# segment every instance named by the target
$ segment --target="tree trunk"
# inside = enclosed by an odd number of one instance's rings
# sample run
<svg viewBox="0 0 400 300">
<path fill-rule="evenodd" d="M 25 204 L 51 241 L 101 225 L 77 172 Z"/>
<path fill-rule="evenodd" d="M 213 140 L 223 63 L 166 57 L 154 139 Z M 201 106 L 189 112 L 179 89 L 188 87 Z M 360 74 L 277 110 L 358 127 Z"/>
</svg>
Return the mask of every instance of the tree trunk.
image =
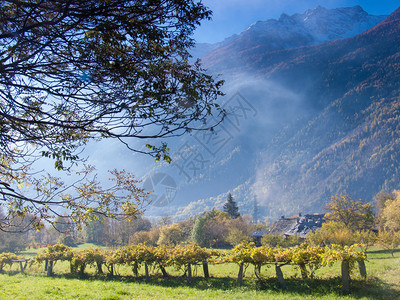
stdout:
<svg viewBox="0 0 400 300">
<path fill-rule="evenodd" d="M 203 261 L 202 263 L 203 267 L 203 271 L 204 275 L 205 278 L 209 278 L 209 272 L 208 265 L 207 261 Z"/>
<path fill-rule="evenodd" d="M 75 273 L 75 269 L 72 263 L 72 261 L 70 261 L 70 273 L 73 274 Z"/>
<path fill-rule="evenodd" d="M 45 263 L 45 271 L 49 270 L 48 269 L 48 261 L 46 258 Z"/>
<path fill-rule="evenodd" d="M 132 268 L 132 270 L 135 276 L 138 277 L 138 266 L 136 262 L 135 262 Z"/>
<path fill-rule="evenodd" d="M 28 260 L 26 260 L 23 268 L 25 270 L 28 264 Z"/>
<path fill-rule="evenodd" d="M 102 263 L 96 263 L 97 265 L 97 270 L 98 274 L 103 274 L 102 265 Z"/>
<path fill-rule="evenodd" d="M 260 265 L 255 265 L 255 274 L 258 279 L 260 279 L 261 267 Z"/>
<path fill-rule="evenodd" d="M 144 265 L 145 269 L 145 278 L 146 282 L 149 282 L 150 278 L 149 277 L 149 271 L 147 263 L 145 261 Z"/>
<path fill-rule="evenodd" d="M 301 273 L 302 279 L 307 279 L 308 277 L 307 271 L 306 267 L 304 263 L 303 263 L 299 264 L 299 265 Z"/>
<path fill-rule="evenodd" d="M 111 264 L 110 267 L 109 272 L 110 270 L 110 275 L 113 276 L 114 276 L 114 264 Z"/>
<path fill-rule="evenodd" d="M 239 266 L 239 269 L 237 281 L 237 285 L 241 285 L 243 282 L 243 271 L 244 265 L 242 262 Z"/>
<path fill-rule="evenodd" d="M 286 287 L 286 283 L 283 276 L 283 273 L 280 266 L 279 265 L 275 265 L 275 269 L 277 278 L 280 285 L 282 289 L 285 289 Z"/>
<path fill-rule="evenodd" d="M 187 280 L 188 284 L 191 284 L 192 282 L 192 273 L 191 264 L 188 264 L 188 270 L 187 268 L 188 273 Z"/>
<path fill-rule="evenodd" d="M 48 263 L 47 268 L 47 277 L 51 277 L 53 274 L 53 261 L 50 260 Z"/>
<path fill-rule="evenodd" d="M 80 270 L 79 274 L 80 276 L 84 276 L 84 272 L 86 267 L 86 264 L 84 263 L 80 265 Z"/>
<path fill-rule="evenodd" d="M 365 261 L 363 260 L 357 260 L 360 274 L 361 278 L 362 276 L 365 280 L 367 278 L 367 274 L 366 270 Z"/>
<path fill-rule="evenodd" d="M 159 263 L 159 266 L 161 271 L 163 275 L 163 277 L 168 277 L 168 274 L 164 267 L 163 267 L 161 263 Z"/>
<path fill-rule="evenodd" d="M 347 260 L 343 260 L 341 264 L 342 281 L 343 287 L 343 291 L 347 293 L 350 291 L 350 276 L 349 267 L 349 263 Z"/>
</svg>

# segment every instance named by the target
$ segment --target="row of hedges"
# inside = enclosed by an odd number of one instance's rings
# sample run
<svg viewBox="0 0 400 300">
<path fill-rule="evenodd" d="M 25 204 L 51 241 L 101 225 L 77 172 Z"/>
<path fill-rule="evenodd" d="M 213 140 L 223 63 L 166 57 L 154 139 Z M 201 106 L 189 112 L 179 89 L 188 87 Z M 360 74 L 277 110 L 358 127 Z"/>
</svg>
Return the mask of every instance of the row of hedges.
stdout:
<svg viewBox="0 0 400 300">
<path fill-rule="evenodd" d="M 312 278 L 316 269 L 325 266 L 330 266 L 336 262 L 341 262 L 342 270 L 343 288 L 348 291 L 350 282 L 350 274 L 357 262 L 362 276 L 366 277 L 365 266 L 365 253 L 356 250 L 359 245 L 347 246 L 334 245 L 330 246 L 310 246 L 306 244 L 289 248 L 284 248 L 267 246 L 257 247 L 252 243 L 238 245 L 229 252 L 224 252 L 202 248 L 195 244 L 174 247 L 164 246 L 153 247 L 142 244 L 122 247 L 112 251 L 101 250 L 96 248 L 76 251 L 69 247 L 61 244 L 50 246 L 36 257 L 30 261 L 30 265 L 45 263 L 45 268 L 48 276 L 52 276 L 54 264 L 59 261 L 69 261 L 71 273 L 83 275 L 87 266 L 95 266 L 98 274 L 103 274 L 103 267 L 107 268 L 109 276 L 114 276 L 115 266 L 120 265 L 130 266 L 137 277 L 140 267 L 145 266 L 146 281 L 150 279 L 149 268 L 159 269 L 165 277 L 169 276 L 165 267 L 172 266 L 183 271 L 190 283 L 192 279 L 191 267 L 195 265 L 202 265 L 205 277 L 209 277 L 208 263 L 218 264 L 225 263 L 237 263 L 239 267 L 237 282 L 241 285 L 244 275 L 243 269 L 249 265 L 253 265 L 257 278 L 261 280 L 260 274 L 262 265 L 274 265 L 277 277 L 282 287 L 286 287 L 281 267 L 285 265 L 292 265 L 300 269 L 303 278 Z M 16 257 L 3 253 L 0 257 L 0 271 L 5 264 L 11 264 Z"/>
</svg>

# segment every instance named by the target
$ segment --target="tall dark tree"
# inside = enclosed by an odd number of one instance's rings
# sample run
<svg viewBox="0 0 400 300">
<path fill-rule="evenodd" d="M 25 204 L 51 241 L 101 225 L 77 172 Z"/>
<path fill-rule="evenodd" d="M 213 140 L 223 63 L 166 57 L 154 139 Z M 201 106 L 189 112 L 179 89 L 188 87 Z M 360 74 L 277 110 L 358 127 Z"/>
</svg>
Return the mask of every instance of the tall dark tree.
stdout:
<svg viewBox="0 0 400 300">
<path fill-rule="evenodd" d="M 253 210 L 253 223 L 257 224 L 259 219 L 259 209 L 258 202 L 256 196 L 254 197 Z"/>
<path fill-rule="evenodd" d="M 238 218 L 240 215 L 238 207 L 235 201 L 234 200 L 233 196 L 229 193 L 227 198 L 227 202 L 224 204 L 223 209 L 226 212 L 234 219 Z"/>
<path fill-rule="evenodd" d="M 66 0 L 41 1 L 35 0 L 6 0 L 0 3 L 0 197 L 7 210 L 20 215 L 28 212 L 51 222 L 60 210 L 53 208 L 58 205 L 67 210 L 74 220 L 87 222 L 91 213 L 114 217 L 120 213 L 136 217 L 139 191 L 128 190 L 125 197 L 113 197 L 116 193 L 102 187 L 85 171 L 86 181 L 82 181 L 80 186 L 73 184 L 72 195 L 66 186 L 57 179 L 49 176 L 41 177 L 30 168 L 34 162 L 43 157 L 53 158 L 57 170 L 66 170 L 79 161 L 78 154 L 89 140 L 108 138 L 117 139 L 133 151 L 151 154 L 157 159 L 169 160 L 166 143 L 145 144 L 147 140 L 180 135 L 194 129 L 210 115 L 216 116 L 216 126 L 223 116 L 223 112 L 215 102 L 223 81 L 216 81 L 204 71 L 198 63 L 190 64 L 188 50 L 193 44 L 192 33 L 201 20 L 210 18 L 211 13 L 200 1 L 160 0 Z M 132 178 L 119 173 L 114 179 L 116 189 L 121 191 Z M 146 147 L 132 148 L 132 140 L 143 140 Z M 34 192 L 29 194 L 19 187 L 30 185 Z"/>
</svg>

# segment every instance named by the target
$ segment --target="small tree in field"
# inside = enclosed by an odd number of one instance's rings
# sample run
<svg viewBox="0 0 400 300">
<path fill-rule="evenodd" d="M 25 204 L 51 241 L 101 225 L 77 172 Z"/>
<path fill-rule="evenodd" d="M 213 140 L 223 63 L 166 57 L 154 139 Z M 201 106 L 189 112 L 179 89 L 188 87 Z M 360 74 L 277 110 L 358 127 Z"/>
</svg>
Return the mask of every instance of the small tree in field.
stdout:
<svg viewBox="0 0 400 300">
<path fill-rule="evenodd" d="M 233 198 L 233 196 L 229 193 L 227 198 L 227 202 L 224 204 L 223 209 L 226 212 L 234 219 L 238 218 L 240 215 L 238 207 L 236 203 Z"/>
<path fill-rule="evenodd" d="M 322 227 L 307 236 L 307 241 L 313 245 L 317 245 L 326 244 L 324 245 L 337 244 L 342 246 L 354 244 L 354 236 L 351 230 L 342 223 L 333 221 L 322 223 Z"/>
<path fill-rule="evenodd" d="M 379 245 L 390 251 L 390 252 L 393 258 L 394 256 L 394 252 L 396 248 L 400 245 L 400 232 L 386 231 L 380 231 L 377 238 L 377 241 Z"/>
<path fill-rule="evenodd" d="M 393 200 L 387 200 L 381 214 L 381 217 L 384 228 L 388 229 L 392 231 L 400 231 L 400 191 L 398 191 L 394 190 L 393 193 L 395 197 Z"/>
<path fill-rule="evenodd" d="M 368 203 L 364 204 L 360 201 L 356 201 L 351 199 L 348 195 L 331 196 L 331 201 L 325 205 L 325 209 L 329 211 L 325 216 L 326 220 L 332 221 L 339 222 L 352 231 L 371 229 L 374 225 L 374 221 L 373 206 Z"/>
</svg>

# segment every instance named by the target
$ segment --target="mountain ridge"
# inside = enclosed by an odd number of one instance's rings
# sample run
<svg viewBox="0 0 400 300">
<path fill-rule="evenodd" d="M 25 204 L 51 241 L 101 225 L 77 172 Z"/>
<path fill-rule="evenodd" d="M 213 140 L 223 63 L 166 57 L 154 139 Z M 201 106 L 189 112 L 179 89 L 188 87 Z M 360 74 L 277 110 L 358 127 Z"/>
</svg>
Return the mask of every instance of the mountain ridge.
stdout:
<svg viewBox="0 0 400 300">
<path fill-rule="evenodd" d="M 204 58 L 207 67 L 212 65 L 212 69 L 218 69 L 220 64 L 225 65 L 229 62 L 235 64 L 236 61 L 247 55 L 248 51 L 268 52 L 301 47 L 353 36 L 375 25 L 384 20 L 388 16 L 375 16 L 367 14 L 360 6 L 332 9 L 327 9 L 320 6 L 312 10 L 308 10 L 302 14 L 295 14 L 291 16 L 284 14 L 278 20 L 272 19 L 265 21 L 259 21 L 253 24 L 238 35 L 228 38 L 224 41 L 215 45 L 213 49 Z M 225 55 L 229 51 L 229 56 Z"/>
<path fill-rule="evenodd" d="M 390 191 L 399 187 L 399 170 L 396 163 L 400 157 L 398 131 L 399 111 L 398 107 L 400 62 L 399 42 L 400 25 L 399 10 L 396 10 L 388 19 L 356 37 L 316 46 L 311 46 L 301 50 L 307 52 L 301 58 L 301 62 L 295 60 L 300 50 L 292 50 L 295 63 L 289 61 L 285 70 L 280 69 L 272 71 L 270 77 L 286 78 L 290 83 L 299 79 L 301 86 L 300 74 L 318 65 L 320 79 L 313 82 L 319 88 L 316 93 L 307 93 L 313 97 L 320 93 L 320 98 L 325 98 L 325 108 L 297 130 L 291 138 L 284 141 L 284 147 L 277 146 L 279 154 L 272 161 L 284 162 L 290 156 L 291 164 L 287 163 L 277 168 L 267 170 L 259 181 L 275 186 L 287 186 L 280 196 L 284 203 L 289 203 L 300 210 L 299 202 L 310 210 L 314 207 L 322 207 L 323 200 L 327 201 L 330 195 L 341 193 L 348 193 L 355 197 L 360 197 L 368 201 L 372 200 L 372 196 L 382 190 Z M 335 85 L 343 88 L 333 94 L 323 90 L 333 89 Z M 288 80 L 289 74 L 296 75 Z M 297 204 L 291 203 L 297 197 Z M 325 57 L 330 57 L 332 61 L 327 61 Z"/>
</svg>

